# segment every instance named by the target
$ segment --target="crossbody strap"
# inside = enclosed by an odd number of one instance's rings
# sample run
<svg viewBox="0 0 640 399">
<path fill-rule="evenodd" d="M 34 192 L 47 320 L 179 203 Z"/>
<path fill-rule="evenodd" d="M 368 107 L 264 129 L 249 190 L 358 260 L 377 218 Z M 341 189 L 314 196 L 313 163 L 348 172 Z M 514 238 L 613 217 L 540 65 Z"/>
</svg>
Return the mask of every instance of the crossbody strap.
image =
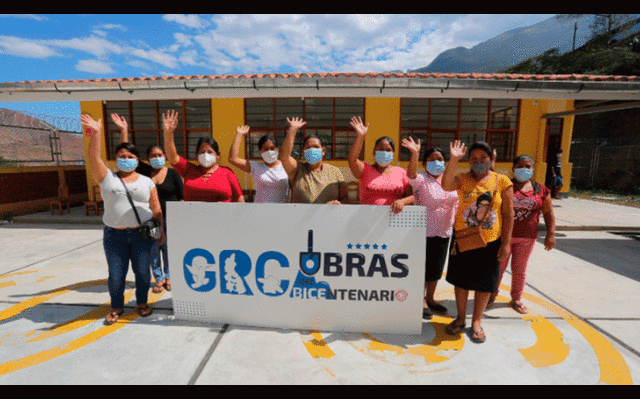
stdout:
<svg viewBox="0 0 640 399">
<path fill-rule="evenodd" d="M 135 206 L 132 200 L 132 198 L 127 188 L 125 183 L 121 177 L 116 173 L 114 174 L 119 178 L 123 185 L 128 199 L 132 207 L 135 214 L 137 220 L 140 226 L 142 225 L 139 215 Z"/>
</svg>

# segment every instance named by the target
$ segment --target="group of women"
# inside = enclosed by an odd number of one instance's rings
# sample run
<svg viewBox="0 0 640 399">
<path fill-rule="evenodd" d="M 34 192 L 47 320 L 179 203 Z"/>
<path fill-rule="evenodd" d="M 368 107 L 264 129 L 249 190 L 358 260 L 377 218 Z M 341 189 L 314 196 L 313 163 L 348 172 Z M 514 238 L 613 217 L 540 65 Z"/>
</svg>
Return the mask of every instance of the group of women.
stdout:
<svg viewBox="0 0 640 399">
<path fill-rule="evenodd" d="M 512 281 L 511 306 L 520 313 L 528 312 L 521 300 L 528 260 L 538 234 L 539 214 L 543 213 L 547 229 L 545 248 L 550 251 L 555 245 L 555 224 L 549 191 L 532 180 L 534 161 L 524 154 L 514 160 L 513 179 L 493 171 L 494 151 L 486 142 L 476 142 L 468 149 L 471 171 L 455 176 L 457 164 L 467 153 L 467 147 L 459 141 L 450 144 L 448 164 L 441 148 L 431 148 L 424 151 L 422 157 L 423 173 L 417 173 L 421 142 L 409 137 L 400 144 L 409 150 L 411 157 L 407 170 L 391 165 L 395 151 L 394 140 L 386 136 L 379 138 L 374 145 L 375 163 L 367 164 L 359 159 L 369 127 L 360 117 L 352 117 L 351 124 L 357 135 L 348 155 L 349 170 L 359 182 L 360 204 L 389 206 L 392 212 L 398 213 L 407 205 L 414 204 L 427 207 L 424 315 L 427 319 L 434 313 L 446 313 L 447 309 L 435 300 L 436 287 L 448 258 L 446 280 L 455 287 L 457 316 L 445 329 L 448 334 L 459 335 L 466 327 L 466 308 L 469 291 L 476 291 L 470 333 L 473 342 L 485 342 L 486 336 L 481 325 L 481 315 L 495 301 L 503 274 L 511 258 Z M 127 197 L 129 190 L 142 221 L 157 217 L 166 226 L 165 203 L 172 200 L 222 202 L 244 202 L 244 197 L 237 178 L 231 169 L 220 165 L 220 150 L 214 138 L 201 138 L 196 147 L 197 166 L 177 154 L 173 133 L 178 124 L 178 114 L 172 110 L 162 115 L 165 149 L 153 145 L 148 152 L 149 166 L 144 166 L 135 147 L 126 142 L 126 120 L 112 114 L 113 121 L 121 128 L 121 143 L 116 149 L 117 173 L 110 171 L 100 157 L 101 121 L 84 114 L 81 121 L 92 133 L 89 147 L 88 162 L 91 175 L 100 186 L 105 205 L 103 220 L 105 224 L 104 247 L 109 269 L 109 287 L 112 310 L 104 322 L 113 324 L 122 313 L 125 276 L 130 260 L 136 277 L 136 298 L 140 314 L 145 317 L 152 311 L 146 300 L 150 284 L 149 264 L 154 264 L 155 292 L 170 288 L 166 251 L 166 229 L 156 244 L 143 238 Z M 239 156 L 240 145 L 249 132 L 249 126 L 238 126 L 228 157 L 231 164 L 252 175 L 256 192 L 254 203 L 348 203 L 346 183 L 340 169 L 323 161 L 326 149 L 318 136 L 307 135 L 303 142 L 303 161 L 292 157 L 295 135 L 307 122 L 295 117 L 287 119 L 289 126 L 280 150 L 274 136 L 263 135 L 257 145 L 264 162 L 244 159 Z M 478 225 L 485 245 L 469 250 L 461 250 L 455 240 L 456 232 Z M 153 248 L 163 248 L 166 277 L 162 280 L 159 251 Z"/>
</svg>

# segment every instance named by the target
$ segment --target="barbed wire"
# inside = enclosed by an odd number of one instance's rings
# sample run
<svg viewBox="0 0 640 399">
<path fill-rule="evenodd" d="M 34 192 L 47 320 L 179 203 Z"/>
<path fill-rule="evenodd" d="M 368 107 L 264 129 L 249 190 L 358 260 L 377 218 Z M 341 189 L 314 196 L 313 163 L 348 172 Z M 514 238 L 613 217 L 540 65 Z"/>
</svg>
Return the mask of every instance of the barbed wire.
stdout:
<svg viewBox="0 0 640 399">
<path fill-rule="evenodd" d="M 4 108 L 0 108 L 0 120 L 4 124 L 8 125 L 19 126 L 41 129 L 47 129 L 72 132 L 81 132 L 82 130 L 81 122 L 79 116 L 77 118 L 60 116 L 55 116 L 46 114 L 42 114 L 28 111 L 16 111 Z"/>
</svg>

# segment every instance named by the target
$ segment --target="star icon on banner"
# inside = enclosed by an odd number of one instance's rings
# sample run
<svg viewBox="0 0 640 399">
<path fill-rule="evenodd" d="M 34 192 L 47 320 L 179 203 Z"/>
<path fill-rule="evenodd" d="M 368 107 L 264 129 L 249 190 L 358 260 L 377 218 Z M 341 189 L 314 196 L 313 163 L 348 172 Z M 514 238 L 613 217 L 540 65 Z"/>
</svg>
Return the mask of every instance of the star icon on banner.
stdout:
<svg viewBox="0 0 640 399">
<path fill-rule="evenodd" d="M 346 243 L 347 249 L 352 250 L 350 249 L 354 249 L 361 250 L 359 249 L 371 250 L 369 249 L 377 250 L 381 249 L 382 250 L 386 250 L 388 246 L 385 244 L 376 244 L 378 243 L 371 244 L 367 243 L 363 244 L 358 243 L 353 245 L 350 241 L 347 245 Z"/>
<path fill-rule="evenodd" d="M 353 247 L 353 246 L 350 242 L 348 245 L 347 243 L 347 248 L 350 249 L 354 248 Z"/>
</svg>

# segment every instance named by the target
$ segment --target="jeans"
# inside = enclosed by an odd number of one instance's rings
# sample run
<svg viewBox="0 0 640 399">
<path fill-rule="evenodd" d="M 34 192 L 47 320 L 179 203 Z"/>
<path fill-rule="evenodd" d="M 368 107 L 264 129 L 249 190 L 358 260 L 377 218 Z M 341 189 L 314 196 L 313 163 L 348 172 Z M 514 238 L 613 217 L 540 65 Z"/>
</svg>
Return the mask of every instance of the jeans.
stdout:
<svg viewBox="0 0 640 399">
<path fill-rule="evenodd" d="M 164 273 L 164 279 L 170 280 L 167 243 L 166 236 L 167 232 L 166 227 L 166 218 L 163 218 L 163 227 L 165 235 L 165 240 L 162 245 L 158 245 L 158 240 L 154 241 L 152 253 L 151 269 L 152 269 L 153 276 L 156 282 L 163 280 L 163 271 Z M 162 255 L 162 261 L 164 268 L 161 267 L 161 253 Z"/>
<path fill-rule="evenodd" d="M 105 226 L 103 240 L 104 249 L 108 267 L 108 286 L 111 299 L 111 308 L 116 309 L 124 308 L 124 293 L 127 274 L 130 260 L 135 277 L 136 291 L 136 300 L 138 305 L 147 303 L 150 284 L 150 271 L 149 267 L 152 254 L 153 241 L 143 239 L 140 231 L 136 228 L 119 230 Z"/>
</svg>

